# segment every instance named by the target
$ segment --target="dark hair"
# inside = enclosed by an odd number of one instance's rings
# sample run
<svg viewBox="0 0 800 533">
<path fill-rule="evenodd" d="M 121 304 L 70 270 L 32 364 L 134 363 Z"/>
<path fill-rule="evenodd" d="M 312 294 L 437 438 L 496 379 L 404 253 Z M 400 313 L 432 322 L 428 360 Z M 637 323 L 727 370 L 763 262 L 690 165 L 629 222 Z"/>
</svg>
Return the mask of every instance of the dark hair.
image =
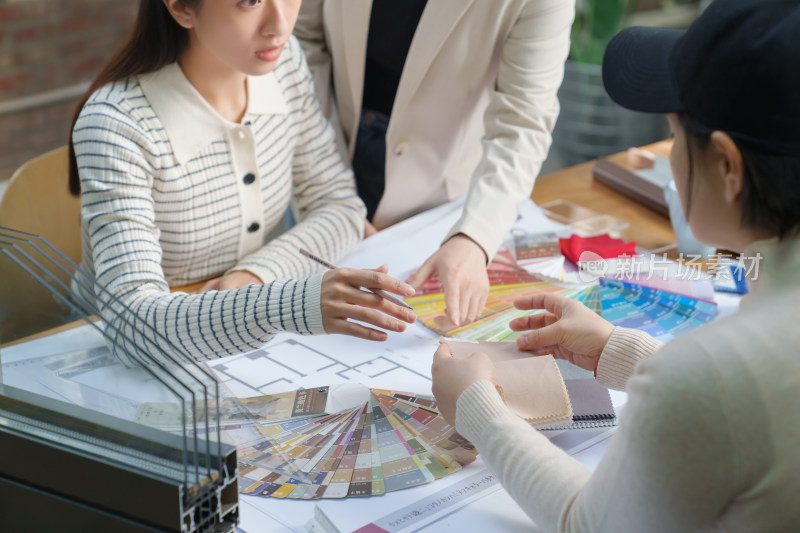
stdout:
<svg viewBox="0 0 800 533">
<path fill-rule="evenodd" d="M 781 239 L 800 228 L 800 158 L 795 156 L 786 156 L 768 153 L 746 141 L 731 135 L 741 153 L 744 166 L 742 200 L 741 226 L 764 230 L 776 235 Z M 687 221 L 691 203 L 691 195 L 693 187 L 693 151 L 703 151 L 709 146 L 713 129 L 706 126 L 687 113 L 679 113 L 678 118 L 686 133 L 689 174 L 687 182 Z"/>
<path fill-rule="evenodd" d="M 175 22 L 162 0 L 140 0 L 139 10 L 133 27 L 125 42 L 119 47 L 94 80 L 79 102 L 72 119 L 69 136 L 69 190 L 74 195 L 80 195 L 80 183 L 73 141 L 72 131 L 83 107 L 92 94 L 107 83 L 123 80 L 136 75 L 153 72 L 177 60 L 187 45 L 188 39 L 188 32 Z M 201 0 L 180 0 L 184 5 L 193 6 L 199 4 Z"/>
</svg>

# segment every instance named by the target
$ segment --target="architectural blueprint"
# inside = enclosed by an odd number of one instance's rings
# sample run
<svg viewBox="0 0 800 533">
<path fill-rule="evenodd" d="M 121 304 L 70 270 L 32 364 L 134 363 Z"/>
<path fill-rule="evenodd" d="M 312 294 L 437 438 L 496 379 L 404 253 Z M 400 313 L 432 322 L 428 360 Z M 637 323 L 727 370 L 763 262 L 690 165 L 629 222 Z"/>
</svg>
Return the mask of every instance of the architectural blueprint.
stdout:
<svg viewBox="0 0 800 533">
<path fill-rule="evenodd" d="M 244 397 L 350 382 L 357 382 L 373 387 L 424 393 L 430 393 L 430 367 L 433 354 L 438 345 L 438 335 L 415 323 L 403 334 L 391 336 L 389 342 L 379 343 L 338 336 L 306 337 L 293 334 L 281 334 L 260 349 L 247 353 L 213 361 L 207 364 L 235 396 Z"/>
</svg>

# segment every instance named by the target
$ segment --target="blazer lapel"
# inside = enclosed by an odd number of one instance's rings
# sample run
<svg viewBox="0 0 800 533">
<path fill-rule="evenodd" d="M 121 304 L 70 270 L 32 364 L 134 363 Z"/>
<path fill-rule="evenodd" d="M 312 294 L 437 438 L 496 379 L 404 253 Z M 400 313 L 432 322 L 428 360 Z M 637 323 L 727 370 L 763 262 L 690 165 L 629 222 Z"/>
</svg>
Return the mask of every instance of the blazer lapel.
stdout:
<svg viewBox="0 0 800 533">
<path fill-rule="evenodd" d="M 392 111 L 393 115 L 407 104 L 420 84 L 438 52 L 457 23 L 467 10 L 474 0 L 428 0 L 415 33 L 404 67 Z M 365 65 L 361 64 L 362 72 Z M 363 71 L 361 83 L 363 86 Z"/>
</svg>

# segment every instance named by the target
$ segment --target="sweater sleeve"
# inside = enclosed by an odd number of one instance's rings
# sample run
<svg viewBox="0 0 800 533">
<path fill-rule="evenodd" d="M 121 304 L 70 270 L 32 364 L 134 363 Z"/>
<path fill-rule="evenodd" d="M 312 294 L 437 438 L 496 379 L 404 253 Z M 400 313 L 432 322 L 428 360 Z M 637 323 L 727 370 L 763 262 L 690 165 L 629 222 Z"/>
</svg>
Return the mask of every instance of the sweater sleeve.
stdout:
<svg viewBox="0 0 800 533">
<path fill-rule="evenodd" d="M 632 376 L 639 361 L 650 356 L 662 347 L 663 343 L 655 339 L 646 333 L 638 330 L 619 327 L 615 327 L 599 359 L 596 375 L 598 383 L 608 388 L 616 390 L 625 390 L 628 379 Z"/>
<path fill-rule="evenodd" d="M 287 76 L 292 78 L 291 85 L 301 87 L 301 95 L 292 105 L 294 119 L 300 132 L 293 156 L 293 200 L 299 220 L 295 226 L 237 264 L 235 270 L 249 270 L 266 280 L 309 275 L 320 267 L 298 254 L 298 249 L 303 248 L 331 262 L 336 262 L 355 246 L 362 237 L 366 209 L 356 190 L 354 176 L 337 151 L 334 131 L 324 117 L 315 94 L 313 80 L 297 40 L 293 37 L 289 40 L 294 66 L 293 73 Z"/>
<path fill-rule="evenodd" d="M 629 400 L 620 417 L 620 424 L 604 456 L 594 473 L 551 443 L 545 436 L 514 415 L 505 405 L 489 381 L 475 382 L 457 400 L 456 428 L 474 443 L 486 463 L 498 476 L 507 491 L 542 530 L 549 532 L 641 531 L 656 532 L 679 532 L 712 529 L 720 514 L 733 497 L 735 469 L 734 448 L 722 399 L 721 385 L 711 359 L 693 342 L 673 342 L 655 357 L 639 365 L 629 384 Z"/>
<path fill-rule="evenodd" d="M 112 103 L 94 99 L 84 107 L 76 124 L 73 137 L 80 177 L 83 235 L 96 282 L 93 292 L 103 321 L 107 324 L 106 335 L 116 355 L 129 364 L 131 354 L 141 354 L 155 346 L 199 361 L 258 348 L 280 330 L 314 335 L 324 332 L 319 302 L 321 274 L 298 280 L 285 280 L 229 291 L 210 291 L 198 294 L 170 293 L 161 264 L 160 231 L 155 222 L 155 209 L 152 195 L 155 148 L 152 141 L 135 117 L 135 112 Z"/>
</svg>

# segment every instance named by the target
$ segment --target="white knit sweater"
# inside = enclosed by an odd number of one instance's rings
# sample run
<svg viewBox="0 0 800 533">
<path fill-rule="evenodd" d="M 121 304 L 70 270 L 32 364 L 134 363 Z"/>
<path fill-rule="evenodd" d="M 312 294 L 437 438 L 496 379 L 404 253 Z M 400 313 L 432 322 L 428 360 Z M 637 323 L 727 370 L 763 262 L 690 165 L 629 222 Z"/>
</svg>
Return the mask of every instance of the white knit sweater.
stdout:
<svg viewBox="0 0 800 533">
<path fill-rule="evenodd" d="M 356 193 L 352 174 L 336 152 L 333 132 L 319 110 L 310 73 L 295 38 L 290 40 L 272 74 L 248 78 L 248 106 L 241 125 L 225 120 L 200 96 L 175 62 L 155 72 L 105 86 L 93 94 L 81 112 L 72 134 L 81 181 L 83 266 L 106 290 L 93 290 L 104 321 L 129 332 L 114 351 L 125 360 L 128 354 L 151 348 L 153 343 L 198 361 L 257 348 L 280 330 L 309 334 L 323 333 L 320 303 L 321 268 L 297 253 L 301 247 L 333 262 L 345 254 L 362 236 L 365 208 Z M 169 288 L 219 276 L 231 270 L 250 270 L 266 283 L 231 291 L 212 291 L 199 294 L 171 293 Z M 280 221 L 292 200 L 301 221 L 283 235 L 268 241 L 269 233 Z M 142 337 L 143 323 L 157 333 Z M 121 312 L 121 303 L 134 312 Z"/>
<path fill-rule="evenodd" d="M 616 328 L 605 348 L 597 372 L 598 382 L 606 386 L 626 386 L 629 396 L 615 436 L 594 474 L 508 410 L 489 381 L 473 383 L 457 401 L 456 427 L 475 444 L 488 465 L 498 474 L 504 486 L 541 529 L 550 532 L 673 532 L 718 531 L 750 533 L 797 531 L 800 519 L 800 357 L 797 350 L 800 345 L 800 238 L 784 242 L 766 241 L 755 243 L 748 255 L 762 254 L 759 278 L 743 301 L 739 312 L 681 336 L 663 346 L 642 332 Z"/>
</svg>

